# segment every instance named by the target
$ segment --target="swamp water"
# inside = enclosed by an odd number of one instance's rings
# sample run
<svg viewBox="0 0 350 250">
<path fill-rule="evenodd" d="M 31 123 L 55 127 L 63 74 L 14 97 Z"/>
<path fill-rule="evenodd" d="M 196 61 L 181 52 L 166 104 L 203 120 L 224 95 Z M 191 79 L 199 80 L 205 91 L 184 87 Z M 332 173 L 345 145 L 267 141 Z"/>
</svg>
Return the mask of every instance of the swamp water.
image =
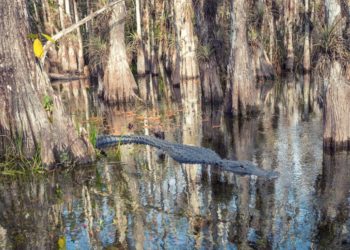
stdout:
<svg viewBox="0 0 350 250">
<path fill-rule="evenodd" d="M 186 113 L 175 105 L 146 111 L 141 107 L 132 112 L 104 106 L 86 89 L 83 81 L 58 84 L 56 89 L 63 95 L 68 110 L 76 121 L 80 121 L 87 130 L 93 130 L 99 123 L 109 133 L 122 134 L 134 133 L 151 134 L 153 130 L 164 130 L 166 140 L 211 148 L 224 158 L 250 160 L 265 169 L 272 169 L 280 172 L 280 177 L 272 181 L 251 176 L 238 176 L 231 173 L 219 173 L 212 167 L 197 165 L 181 165 L 167 157 L 161 159 L 158 151 L 147 146 L 128 145 L 112 149 L 94 165 L 50 173 L 46 176 L 0 177 L 0 249 L 224 249 L 350 249 L 350 154 L 338 153 L 335 157 L 322 153 L 322 120 L 320 112 L 309 102 L 305 102 L 299 81 L 289 81 L 261 91 L 265 107 L 263 114 L 256 118 L 240 121 L 224 116 L 221 108 L 205 108 L 201 114 Z M 314 109 L 313 113 L 308 113 L 309 107 Z M 308 103 L 307 109 L 302 103 Z"/>
</svg>

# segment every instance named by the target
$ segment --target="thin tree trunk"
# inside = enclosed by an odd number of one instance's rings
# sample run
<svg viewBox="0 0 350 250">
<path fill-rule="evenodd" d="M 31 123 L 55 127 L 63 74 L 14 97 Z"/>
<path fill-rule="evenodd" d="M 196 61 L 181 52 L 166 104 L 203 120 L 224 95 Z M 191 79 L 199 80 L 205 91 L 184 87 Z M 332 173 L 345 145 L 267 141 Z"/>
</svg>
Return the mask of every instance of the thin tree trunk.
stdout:
<svg viewBox="0 0 350 250">
<path fill-rule="evenodd" d="M 157 54 L 158 56 L 159 70 L 164 88 L 164 92 L 167 103 L 171 100 L 172 96 L 172 87 L 171 82 L 167 74 L 166 73 L 166 64 L 164 60 L 163 61 L 163 56 L 166 57 L 164 49 L 164 47 L 166 44 L 167 36 L 166 23 L 165 21 L 161 21 L 160 26 L 160 33 L 163 34 L 164 38 L 162 38 L 159 42 L 158 52 Z M 162 4 L 162 10 L 161 14 L 163 17 L 166 10 L 165 0 Z"/>
<path fill-rule="evenodd" d="M 214 31 L 218 29 L 215 24 L 216 13 L 217 9 L 217 2 L 213 0 L 206 1 L 202 0 L 196 10 L 198 33 L 201 45 L 201 50 L 197 51 L 197 56 L 199 56 L 200 60 L 199 66 L 201 83 L 202 90 L 203 102 L 208 103 L 218 103 L 222 102 L 223 97 L 223 93 L 220 81 L 218 64 L 216 58 L 214 51 L 213 46 L 210 41 L 215 39 Z"/>
<path fill-rule="evenodd" d="M 273 64 L 275 55 L 275 50 L 276 44 L 275 46 L 276 40 L 276 27 L 274 18 L 273 13 L 273 0 L 268 0 L 266 4 L 267 6 L 266 10 L 267 14 L 269 29 L 270 34 L 269 35 L 269 57 Z"/>
<path fill-rule="evenodd" d="M 39 151 L 43 164 L 48 166 L 64 160 L 64 156 L 68 155 L 71 160 L 81 163 L 92 161 L 94 153 L 91 144 L 84 137 L 79 137 L 70 118 L 64 114 L 62 103 L 59 97 L 55 95 L 49 83 L 48 77 L 39 67 L 35 62 L 34 56 L 31 50 L 32 46 L 26 35 L 30 33 L 29 29 L 27 8 L 25 0 L 2 0 L 0 3 L 0 25 L 4 33 L 9 35 L 0 37 L 0 133 L 2 136 L 0 139 L 0 151 L 2 155 L 14 141 L 20 141 L 21 148 L 19 149 L 25 156 L 29 158 Z M 43 106 L 44 97 L 48 98 L 52 100 L 51 108 L 45 110 Z"/>
<path fill-rule="evenodd" d="M 84 72 L 84 68 L 85 62 L 84 64 L 83 49 L 83 42 L 81 33 L 80 28 L 77 28 L 78 45 L 79 45 L 77 54 L 78 60 L 78 69 L 79 73 L 83 73 Z M 77 0 L 73 0 L 73 4 L 75 17 L 75 22 L 79 22 L 79 18 L 77 4 Z"/>
<path fill-rule="evenodd" d="M 181 95 L 182 103 L 185 108 L 195 105 L 196 107 L 195 112 L 199 112 L 198 105 L 200 102 L 201 93 L 201 89 L 199 79 L 199 69 L 197 61 L 196 52 L 197 45 L 196 44 L 196 39 L 194 34 L 192 18 L 193 14 L 192 2 L 185 0 L 174 0 L 175 23 L 176 33 L 177 51 L 179 60 L 180 76 L 181 80 L 180 81 Z"/>
<path fill-rule="evenodd" d="M 70 4 L 70 0 L 65 0 L 65 11 L 69 20 L 71 21 L 71 17 Z"/>
<path fill-rule="evenodd" d="M 303 65 L 304 73 L 309 73 L 311 69 L 311 65 L 310 48 L 310 17 L 311 19 L 310 11 L 309 0 L 305 0 L 305 10 L 304 8 L 305 14 L 305 33 L 304 48 L 304 52 Z"/>
<path fill-rule="evenodd" d="M 286 24 L 285 22 L 286 28 L 286 41 L 287 53 L 286 70 L 291 72 L 294 68 L 294 55 L 293 36 L 294 12 L 295 6 L 294 0 L 287 0 L 285 4 L 286 12 Z"/>
<path fill-rule="evenodd" d="M 64 17 L 64 10 L 63 12 L 64 5 L 63 0 L 58 0 L 59 15 L 60 23 L 61 27 L 59 28 L 63 29 L 65 28 Z"/>
<path fill-rule="evenodd" d="M 138 45 L 137 52 L 137 71 L 138 79 L 142 78 L 144 78 L 146 73 L 145 56 L 143 37 L 141 21 L 141 4 L 143 0 L 136 0 L 136 16 L 137 36 L 137 40 L 138 38 L 137 45 Z M 141 98 L 145 101 L 147 100 L 147 88 L 146 81 L 143 79 L 140 81 L 138 81 L 139 93 Z"/>
<path fill-rule="evenodd" d="M 150 19 L 150 34 L 149 32 L 150 37 L 149 41 L 150 41 L 150 70 L 150 92 L 151 102 L 153 106 L 158 98 L 158 91 L 157 72 L 157 66 L 155 48 L 155 41 L 154 32 L 155 26 L 154 24 L 155 20 L 155 15 L 151 13 L 156 12 L 155 7 L 155 5 L 154 0 L 152 0 L 149 7 L 151 8 Z"/>
</svg>

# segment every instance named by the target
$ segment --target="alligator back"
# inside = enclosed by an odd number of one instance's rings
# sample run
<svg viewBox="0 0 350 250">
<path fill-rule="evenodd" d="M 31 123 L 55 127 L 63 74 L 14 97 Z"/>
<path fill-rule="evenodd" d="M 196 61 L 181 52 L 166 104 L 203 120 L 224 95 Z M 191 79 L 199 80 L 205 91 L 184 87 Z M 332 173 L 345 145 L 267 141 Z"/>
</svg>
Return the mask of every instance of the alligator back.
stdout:
<svg viewBox="0 0 350 250">
<path fill-rule="evenodd" d="M 149 145 L 157 148 L 162 150 L 172 157 L 175 160 L 181 163 L 200 164 L 214 164 L 221 160 L 220 156 L 215 152 L 209 149 L 205 148 L 188 145 L 173 143 L 153 137 L 149 136 L 141 135 L 123 135 L 119 136 L 109 135 L 98 136 L 96 143 L 96 147 L 100 149 L 117 145 L 130 144 L 138 144 Z"/>
</svg>

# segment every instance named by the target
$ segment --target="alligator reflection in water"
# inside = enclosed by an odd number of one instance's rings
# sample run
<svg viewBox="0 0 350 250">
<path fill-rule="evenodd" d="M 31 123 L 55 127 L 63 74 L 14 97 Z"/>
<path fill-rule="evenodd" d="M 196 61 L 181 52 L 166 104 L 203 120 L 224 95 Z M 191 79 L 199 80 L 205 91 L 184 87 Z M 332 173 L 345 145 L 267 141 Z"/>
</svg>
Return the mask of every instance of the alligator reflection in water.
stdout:
<svg viewBox="0 0 350 250">
<path fill-rule="evenodd" d="M 234 155 L 241 159 L 247 159 L 257 164 L 280 172 L 280 177 L 273 181 L 247 176 L 238 176 L 231 173 L 218 173 L 209 168 L 203 168 L 199 165 L 191 166 L 181 165 L 169 158 L 158 163 L 155 150 L 146 151 L 144 146 L 122 146 L 121 163 L 113 159 L 105 159 L 94 166 L 81 168 L 67 173 L 55 173 L 46 178 L 41 177 L 15 178 L 1 178 L 0 183 L 0 249 L 56 249 L 58 242 L 65 242 L 68 249 L 100 249 L 109 247 L 139 249 L 201 249 L 311 249 L 349 249 L 350 217 L 349 213 L 350 195 L 349 153 L 331 157 L 322 153 L 322 118 L 310 116 L 308 120 L 301 120 L 304 109 L 294 102 L 299 96 L 291 92 L 298 89 L 297 82 L 282 85 L 267 94 L 265 116 L 239 122 L 221 115 L 221 111 L 209 109 L 195 119 L 185 120 L 180 112 L 160 111 L 132 114 L 107 108 L 105 119 L 108 130 L 129 133 L 128 124 L 132 122 L 137 133 L 147 128 L 151 129 L 159 117 L 171 117 L 162 121 L 167 138 L 172 141 L 210 148 L 224 158 L 233 159 Z M 143 125 L 148 118 L 148 126 Z"/>
</svg>

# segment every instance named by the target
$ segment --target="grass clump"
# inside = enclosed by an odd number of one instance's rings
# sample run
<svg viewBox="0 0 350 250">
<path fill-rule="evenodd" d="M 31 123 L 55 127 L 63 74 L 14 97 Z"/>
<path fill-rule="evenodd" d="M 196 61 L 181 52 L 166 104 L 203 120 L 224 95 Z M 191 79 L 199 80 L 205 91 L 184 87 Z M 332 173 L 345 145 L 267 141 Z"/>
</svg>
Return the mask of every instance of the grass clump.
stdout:
<svg viewBox="0 0 350 250">
<path fill-rule="evenodd" d="M 197 51 L 196 56 L 197 54 L 197 59 L 201 62 L 208 62 L 211 56 L 214 52 L 214 50 L 211 46 L 207 45 L 200 45 L 197 47 Z"/>
<path fill-rule="evenodd" d="M 108 60 L 109 53 L 108 48 L 108 43 L 104 40 L 99 37 L 95 36 L 89 40 L 88 48 L 89 62 L 89 67 L 91 72 L 96 75 L 100 70 L 104 68 L 104 65 L 106 65 Z"/>
<path fill-rule="evenodd" d="M 40 148 L 37 148 L 32 157 L 30 158 L 24 153 L 23 148 L 23 140 L 21 136 L 17 137 L 14 141 L 7 137 L 3 136 L 10 141 L 9 146 L 2 154 L 0 161 L 0 175 L 14 176 L 19 175 L 23 175 L 29 172 L 30 173 L 40 174 L 44 172 L 44 170 L 40 154 Z"/>
<path fill-rule="evenodd" d="M 343 35 L 342 28 L 344 20 L 345 19 L 339 18 L 330 25 L 324 24 L 323 25 L 317 24 L 313 33 L 313 39 L 315 42 L 313 45 L 312 61 L 316 64 L 315 69 L 318 74 L 322 74 L 328 71 L 330 64 L 334 61 L 338 61 L 345 65 L 350 61 L 350 48 L 349 41 L 347 41 Z"/>
</svg>

